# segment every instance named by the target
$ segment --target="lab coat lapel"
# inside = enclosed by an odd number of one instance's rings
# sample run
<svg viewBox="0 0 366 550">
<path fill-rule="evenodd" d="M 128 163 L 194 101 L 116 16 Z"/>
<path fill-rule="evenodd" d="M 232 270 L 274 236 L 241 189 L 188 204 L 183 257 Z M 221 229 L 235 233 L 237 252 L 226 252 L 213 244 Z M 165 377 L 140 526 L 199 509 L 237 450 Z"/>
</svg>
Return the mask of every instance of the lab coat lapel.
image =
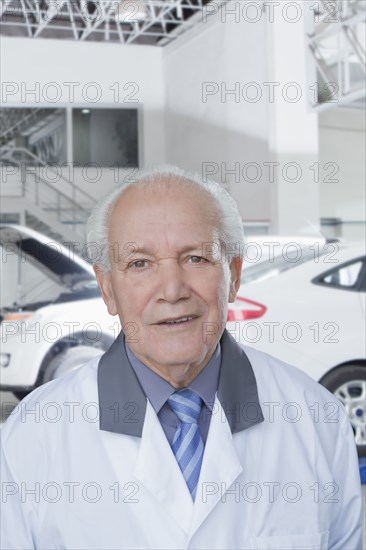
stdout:
<svg viewBox="0 0 366 550">
<path fill-rule="evenodd" d="M 208 515 L 220 500 L 225 492 L 233 483 L 243 470 L 242 466 L 233 443 L 231 429 L 223 408 L 216 395 L 216 397 L 203 459 L 194 507 L 192 523 L 189 535 L 191 538 Z"/>
<path fill-rule="evenodd" d="M 165 513 L 171 515 L 186 534 L 188 534 L 191 522 L 193 509 L 193 502 L 185 481 L 157 416 L 150 403 L 147 403 L 146 413 L 142 436 L 134 474 L 138 482 L 143 485 L 160 504 Z"/>
<path fill-rule="evenodd" d="M 136 444 L 140 441 L 134 474 L 137 480 L 161 506 L 165 513 L 169 514 L 190 538 L 243 470 L 233 443 L 233 434 L 249 428 L 263 421 L 263 416 L 259 402 L 256 382 L 251 365 L 244 352 L 225 330 L 221 340 L 222 358 L 219 382 L 203 459 L 195 503 L 193 502 L 185 481 L 155 411 L 147 400 L 126 355 L 122 332 L 108 351 L 101 358 L 98 369 L 98 384 L 100 415 L 100 430 L 130 436 L 130 442 Z M 256 413 L 253 419 L 246 411 L 249 404 Z M 133 414 L 119 414 L 130 409 L 133 404 Z"/>
<path fill-rule="evenodd" d="M 206 444 L 194 508 L 194 513 L 190 533 L 191 537 L 241 473 L 243 469 L 237 453 L 233 443 L 233 435 L 261 423 L 264 419 L 259 402 L 256 381 L 251 365 L 245 353 L 228 332 L 224 331 L 221 341 L 222 357 L 219 383 Z"/>
</svg>

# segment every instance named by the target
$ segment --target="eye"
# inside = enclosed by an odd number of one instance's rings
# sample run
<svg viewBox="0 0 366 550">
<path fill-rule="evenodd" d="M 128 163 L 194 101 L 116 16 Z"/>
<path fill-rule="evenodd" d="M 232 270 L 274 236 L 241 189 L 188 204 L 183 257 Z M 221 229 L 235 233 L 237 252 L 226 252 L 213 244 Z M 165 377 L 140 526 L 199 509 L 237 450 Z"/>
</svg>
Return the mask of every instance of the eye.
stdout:
<svg viewBox="0 0 366 550">
<path fill-rule="evenodd" d="M 200 256 L 190 256 L 189 259 L 191 262 L 192 263 L 203 263 L 208 261 L 204 258 Z"/>
<path fill-rule="evenodd" d="M 143 259 L 139 259 L 141 260 L 137 260 L 129 264 L 129 267 L 134 267 L 132 268 L 140 269 L 145 267 L 148 265 L 148 261 Z"/>
</svg>

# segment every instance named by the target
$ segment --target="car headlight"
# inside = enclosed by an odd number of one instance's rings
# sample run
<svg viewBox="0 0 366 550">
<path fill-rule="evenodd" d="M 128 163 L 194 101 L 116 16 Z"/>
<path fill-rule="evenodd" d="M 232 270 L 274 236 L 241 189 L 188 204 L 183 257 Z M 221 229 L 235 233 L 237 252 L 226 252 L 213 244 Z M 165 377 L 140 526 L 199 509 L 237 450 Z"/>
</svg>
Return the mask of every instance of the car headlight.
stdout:
<svg viewBox="0 0 366 550">
<path fill-rule="evenodd" d="M 26 319 L 30 319 L 34 314 L 34 312 L 30 312 L 28 311 L 26 312 L 13 312 L 5 314 L 3 318 L 3 321 L 7 321 L 18 322 L 25 321 Z"/>
<path fill-rule="evenodd" d="M 21 329 L 26 327 L 33 323 L 35 317 L 34 312 L 25 311 L 27 312 L 13 312 L 5 313 L 2 320 L 1 327 L 1 334 L 6 338 L 13 336 L 18 335 Z"/>
</svg>

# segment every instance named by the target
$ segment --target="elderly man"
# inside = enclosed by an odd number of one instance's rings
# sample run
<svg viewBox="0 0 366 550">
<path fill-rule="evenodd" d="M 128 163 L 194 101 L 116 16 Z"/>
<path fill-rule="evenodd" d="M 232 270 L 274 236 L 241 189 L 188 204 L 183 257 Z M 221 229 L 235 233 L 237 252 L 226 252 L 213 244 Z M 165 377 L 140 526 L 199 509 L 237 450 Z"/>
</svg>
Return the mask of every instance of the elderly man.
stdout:
<svg viewBox="0 0 366 550">
<path fill-rule="evenodd" d="M 354 440 L 345 411 L 332 395 L 300 371 L 253 349 L 240 347 L 225 330 L 228 302 L 233 302 L 240 284 L 243 244 L 242 224 L 235 202 L 217 183 L 202 183 L 198 178 L 171 167 L 140 175 L 136 182 L 120 185 L 97 206 L 89 221 L 88 239 L 100 252 L 95 259 L 95 271 L 109 314 L 119 316 L 123 331 L 105 354 L 73 372 L 34 391 L 23 403 L 27 410 L 40 412 L 23 419 L 21 410 L 3 427 L 3 548 L 24 549 L 209 549 L 361 549 L 361 496 Z M 63 413 L 52 420 L 49 410 L 53 403 Z M 332 422 L 328 421 L 331 406 Z"/>
</svg>

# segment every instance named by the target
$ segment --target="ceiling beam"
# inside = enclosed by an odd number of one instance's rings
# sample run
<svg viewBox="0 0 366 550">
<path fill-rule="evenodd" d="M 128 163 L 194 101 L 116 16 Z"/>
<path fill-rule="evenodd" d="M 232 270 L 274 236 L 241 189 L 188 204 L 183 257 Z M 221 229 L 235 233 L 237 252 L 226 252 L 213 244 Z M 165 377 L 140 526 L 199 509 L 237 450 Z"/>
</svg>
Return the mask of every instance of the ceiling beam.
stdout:
<svg viewBox="0 0 366 550">
<path fill-rule="evenodd" d="M 44 28 L 48 26 L 51 20 L 55 18 L 59 13 L 59 9 L 61 12 L 63 5 L 64 5 L 66 0 L 52 0 L 52 2 L 46 12 L 41 18 L 41 22 L 34 33 L 34 38 L 37 38 L 39 35 L 44 29 Z M 50 8 L 53 8 L 53 14 L 51 10 L 51 13 L 49 17 L 48 13 L 50 9 Z M 47 18 L 45 16 L 47 15 Z"/>
</svg>

